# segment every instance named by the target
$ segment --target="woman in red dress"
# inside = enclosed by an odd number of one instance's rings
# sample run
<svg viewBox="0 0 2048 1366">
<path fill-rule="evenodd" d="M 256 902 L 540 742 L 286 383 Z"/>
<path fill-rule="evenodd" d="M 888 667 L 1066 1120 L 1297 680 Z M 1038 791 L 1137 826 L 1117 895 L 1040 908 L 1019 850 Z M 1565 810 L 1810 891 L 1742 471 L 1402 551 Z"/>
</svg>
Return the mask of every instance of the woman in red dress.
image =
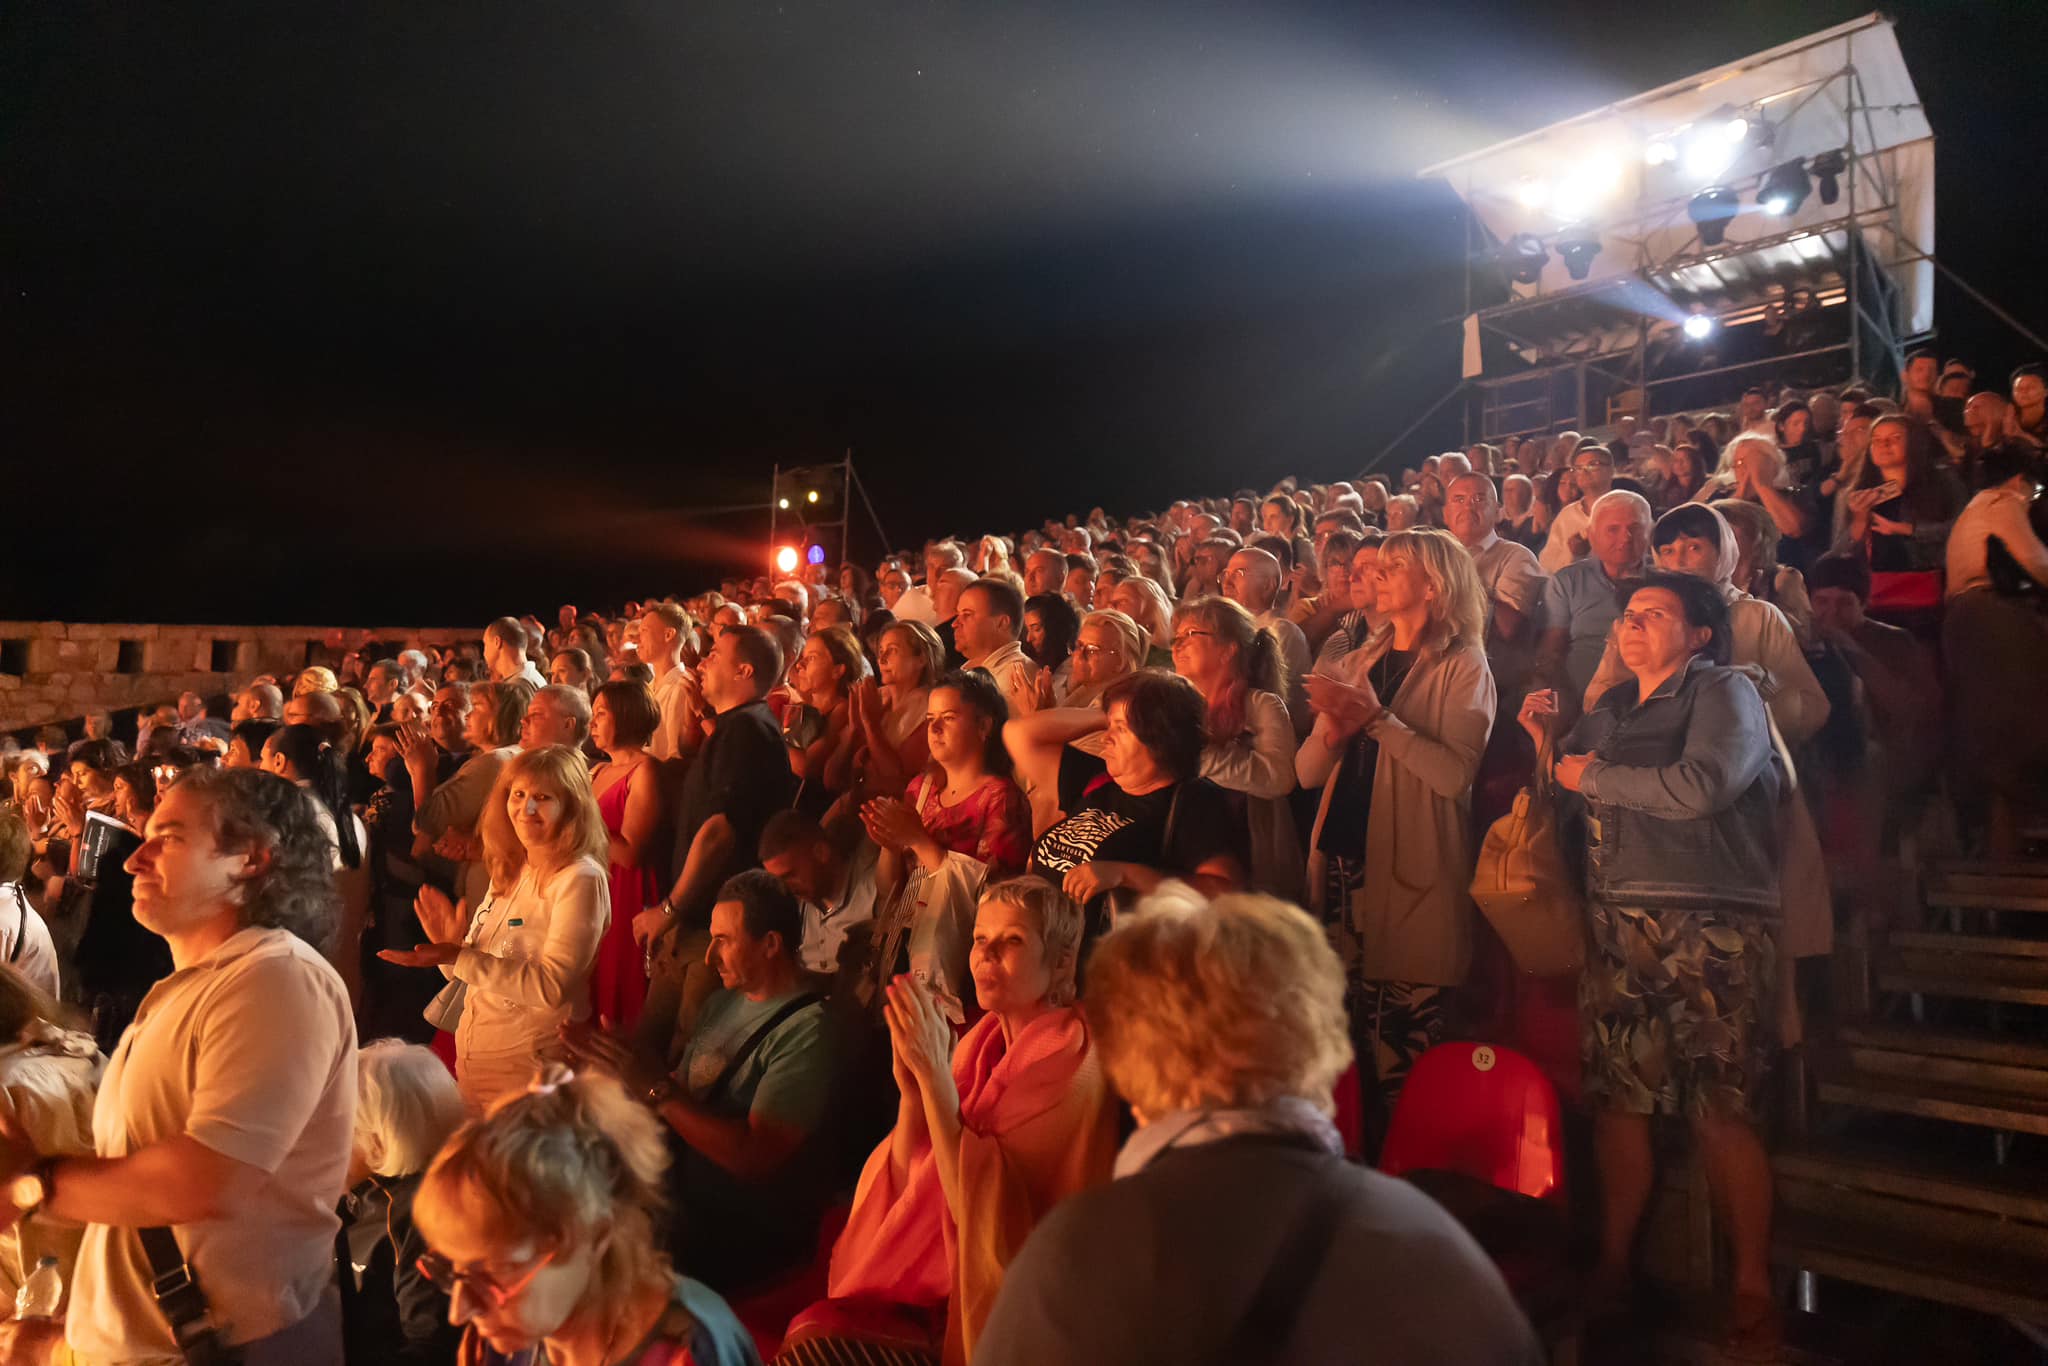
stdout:
<svg viewBox="0 0 2048 1366">
<path fill-rule="evenodd" d="M 612 918 L 592 971 L 592 1014 L 615 1028 L 631 1029 L 637 1022 L 648 985 L 644 958 L 631 933 L 634 916 L 661 897 L 653 869 L 653 843 L 663 824 L 659 774 L 646 749 L 661 722 L 659 709 L 648 686 L 636 681 L 613 681 L 601 686 L 592 704 L 591 743 L 609 758 L 592 772 L 592 788 L 608 834 Z"/>
</svg>

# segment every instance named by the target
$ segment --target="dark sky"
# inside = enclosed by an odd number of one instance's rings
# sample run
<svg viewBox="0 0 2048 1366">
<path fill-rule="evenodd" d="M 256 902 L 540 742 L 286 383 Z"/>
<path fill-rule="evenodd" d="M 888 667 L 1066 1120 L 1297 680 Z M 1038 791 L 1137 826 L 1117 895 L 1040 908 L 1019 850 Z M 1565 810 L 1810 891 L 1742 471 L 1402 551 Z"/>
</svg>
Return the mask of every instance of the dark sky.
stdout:
<svg viewBox="0 0 2048 1366">
<path fill-rule="evenodd" d="M 850 444 L 894 541 L 1021 525 L 1092 502 L 1131 511 L 1184 492 L 1351 473 L 1456 379 L 1455 331 L 1428 326 L 1458 309 L 1458 210 L 1447 190 L 1412 179 L 1421 166 L 1857 15 L 1858 3 L 1284 4 L 664 0 L 660 3 L 133 4 L 133 0 L 23 0 L 0 9 L 0 456 L 15 517 L 0 575 L 0 618 L 436 623 L 702 586 L 764 534 L 760 519 L 688 513 L 765 499 L 769 466 L 829 459 Z M 1914 0 L 1892 10 L 1939 139 L 1941 257 L 2039 328 L 2048 302 L 2034 248 L 2048 203 L 2037 161 L 2048 4 Z M 1943 338 L 1990 368 L 2025 359 L 2021 345 L 1944 288 Z"/>
</svg>

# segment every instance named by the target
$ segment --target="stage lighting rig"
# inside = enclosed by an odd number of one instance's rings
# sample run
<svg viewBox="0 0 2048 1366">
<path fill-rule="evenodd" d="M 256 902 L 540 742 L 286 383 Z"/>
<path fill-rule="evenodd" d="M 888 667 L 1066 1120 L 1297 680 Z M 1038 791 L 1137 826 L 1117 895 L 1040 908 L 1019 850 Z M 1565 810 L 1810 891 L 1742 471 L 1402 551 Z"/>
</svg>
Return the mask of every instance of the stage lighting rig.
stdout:
<svg viewBox="0 0 2048 1366">
<path fill-rule="evenodd" d="M 1801 159 L 1795 159 L 1773 168 L 1765 174 L 1760 183 L 1757 198 L 1759 204 L 1768 214 L 1783 217 L 1796 213 L 1811 194 L 1812 184 Z"/>
<path fill-rule="evenodd" d="M 1840 194 L 1839 178 L 1848 170 L 1845 154 L 1839 149 L 1832 149 L 1817 156 L 1812 160 L 1810 168 L 1813 177 L 1818 180 L 1819 196 L 1823 205 L 1832 205 L 1838 201 Z"/>
<path fill-rule="evenodd" d="M 1682 331 L 1688 339 L 1696 342 L 1703 341 L 1712 335 L 1717 325 L 1715 319 L 1707 314 L 1702 313 L 1689 316 L 1682 323 Z"/>
<path fill-rule="evenodd" d="M 1529 285 L 1537 284 L 1550 256 L 1539 238 L 1529 232 L 1512 236 L 1502 249 L 1502 263 L 1514 283 Z"/>
<path fill-rule="evenodd" d="M 1739 209 L 1740 197 L 1734 189 L 1724 186 L 1712 186 L 1696 194 L 1688 203 L 1688 216 L 1696 226 L 1701 244 L 1707 247 L 1717 247 L 1723 243 L 1727 227 Z"/>
<path fill-rule="evenodd" d="M 1572 280 L 1581 281 L 1587 279 L 1592 263 L 1602 249 L 1598 239 L 1582 227 L 1569 231 L 1556 242 L 1556 249 Z"/>
</svg>

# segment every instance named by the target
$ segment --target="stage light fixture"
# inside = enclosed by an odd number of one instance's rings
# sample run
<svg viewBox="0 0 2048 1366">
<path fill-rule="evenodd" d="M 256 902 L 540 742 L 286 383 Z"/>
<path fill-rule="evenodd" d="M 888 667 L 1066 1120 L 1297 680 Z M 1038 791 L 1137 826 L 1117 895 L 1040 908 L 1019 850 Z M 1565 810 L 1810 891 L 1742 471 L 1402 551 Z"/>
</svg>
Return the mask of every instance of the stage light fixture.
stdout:
<svg viewBox="0 0 2048 1366">
<path fill-rule="evenodd" d="M 778 498 L 778 508 L 785 511 L 790 508 L 790 502 L 787 497 Z"/>
<path fill-rule="evenodd" d="M 1761 180 L 1757 196 L 1759 205 L 1769 214 L 1782 217 L 1796 213 L 1811 194 L 1812 184 L 1801 159 L 1795 159 L 1770 169 Z"/>
<path fill-rule="evenodd" d="M 810 490 L 807 494 L 807 502 L 814 504 L 818 503 L 820 496 L 818 490 Z"/>
<path fill-rule="evenodd" d="M 1645 147 L 1644 158 L 1647 165 L 1654 167 L 1665 165 L 1677 160 L 1678 150 L 1669 138 L 1658 138 L 1650 141 Z"/>
<path fill-rule="evenodd" d="M 1549 197 L 1547 186 L 1542 182 L 1531 179 L 1524 179 L 1517 184 L 1514 192 L 1516 200 L 1523 208 L 1533 210 L 1541 208 Z"/>
<path fill-rule="evenodd" d="M 1724 239 L 1727 226 L 1740 208 L 1740 196 L 1734 190 L 1725 186 L 1713 186 L 1699 192 L 1688 203 L 1688 215 L 1697 228 L 1702 246 L 1713 247 L 1721 245 Z"/>
<path fill-rule="evenodd" d="M 1530 285 L 1537 283 L 1549 258 L 1548 252 L 1537 237 L 1527 232 L 1511 237 L 1502 250 L 1502 261 L 1514 283 Z"/>
<path fill-rule="evenodd" d="M 1714 318 L 1706 314 L 1695 314 L 1686 318 L 1682 325 L 1683 334 L 1692 341 L 1703 341 L 1714 332 L 1716 325 Z"/>
<path fill-rule="evenodd" d="M 1557 250 L 1572 280 L 1581 281 L 1587 278 L 1593 261 L 1601 251 L 1600 243 L 1591 233 L 1581 229 L 1559 239 L 1556 244 Z"/>
<path fill-rule="evenodd" d="M 1818 180 L 1819 196 L 1823 204 L 1832 205 L 1838 201 L 1840 194 L 1839 178 L 1848 170 L 1846 158 L 1840 149 L 1833 149 L 1816 156 L 1810 166 L 1811 174 Z"/>
<path fill-rule="evenodd" d="M 1737 159 L 1751 131 L 1750 121 L 1725 105 L 1722 110 L 1692 126 L 1684 139 L 1683 150 L 1684 169 L 1689 176 L 1700 181 L 1716 181 Z"/>
<path fill-rule="evenodd" d="M 792 546 L 784 545 L 777 550 L 775 556 L 775 564 L 778 571 L 784 574 L 794 573 L 798 565 L 799 558 L 797 550 Z"/>
<path fill-rule="evenodd" d="M 807 563 L 813 566 L 825 564 L 826 554 L 823 546 L 813 542 L 806 549 L 805 556 Z"/>
</svg>

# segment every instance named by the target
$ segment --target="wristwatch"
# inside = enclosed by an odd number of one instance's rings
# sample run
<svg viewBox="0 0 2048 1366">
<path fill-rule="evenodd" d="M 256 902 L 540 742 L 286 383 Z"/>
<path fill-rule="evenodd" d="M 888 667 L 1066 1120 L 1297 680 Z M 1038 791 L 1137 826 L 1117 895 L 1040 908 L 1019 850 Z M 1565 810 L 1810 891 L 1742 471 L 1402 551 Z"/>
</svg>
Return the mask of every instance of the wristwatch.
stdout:
<svg viewBox="0 0 2048 1366">
<path fill-rule="evenodd" d="M 53 1174 L 55 1159 L 47 1157 L 10 1182 L 8 1188 L 8 1201 L 24 1215 L 32 1213 L 47 1203 L 54 1193 Z"/>
</svg>

